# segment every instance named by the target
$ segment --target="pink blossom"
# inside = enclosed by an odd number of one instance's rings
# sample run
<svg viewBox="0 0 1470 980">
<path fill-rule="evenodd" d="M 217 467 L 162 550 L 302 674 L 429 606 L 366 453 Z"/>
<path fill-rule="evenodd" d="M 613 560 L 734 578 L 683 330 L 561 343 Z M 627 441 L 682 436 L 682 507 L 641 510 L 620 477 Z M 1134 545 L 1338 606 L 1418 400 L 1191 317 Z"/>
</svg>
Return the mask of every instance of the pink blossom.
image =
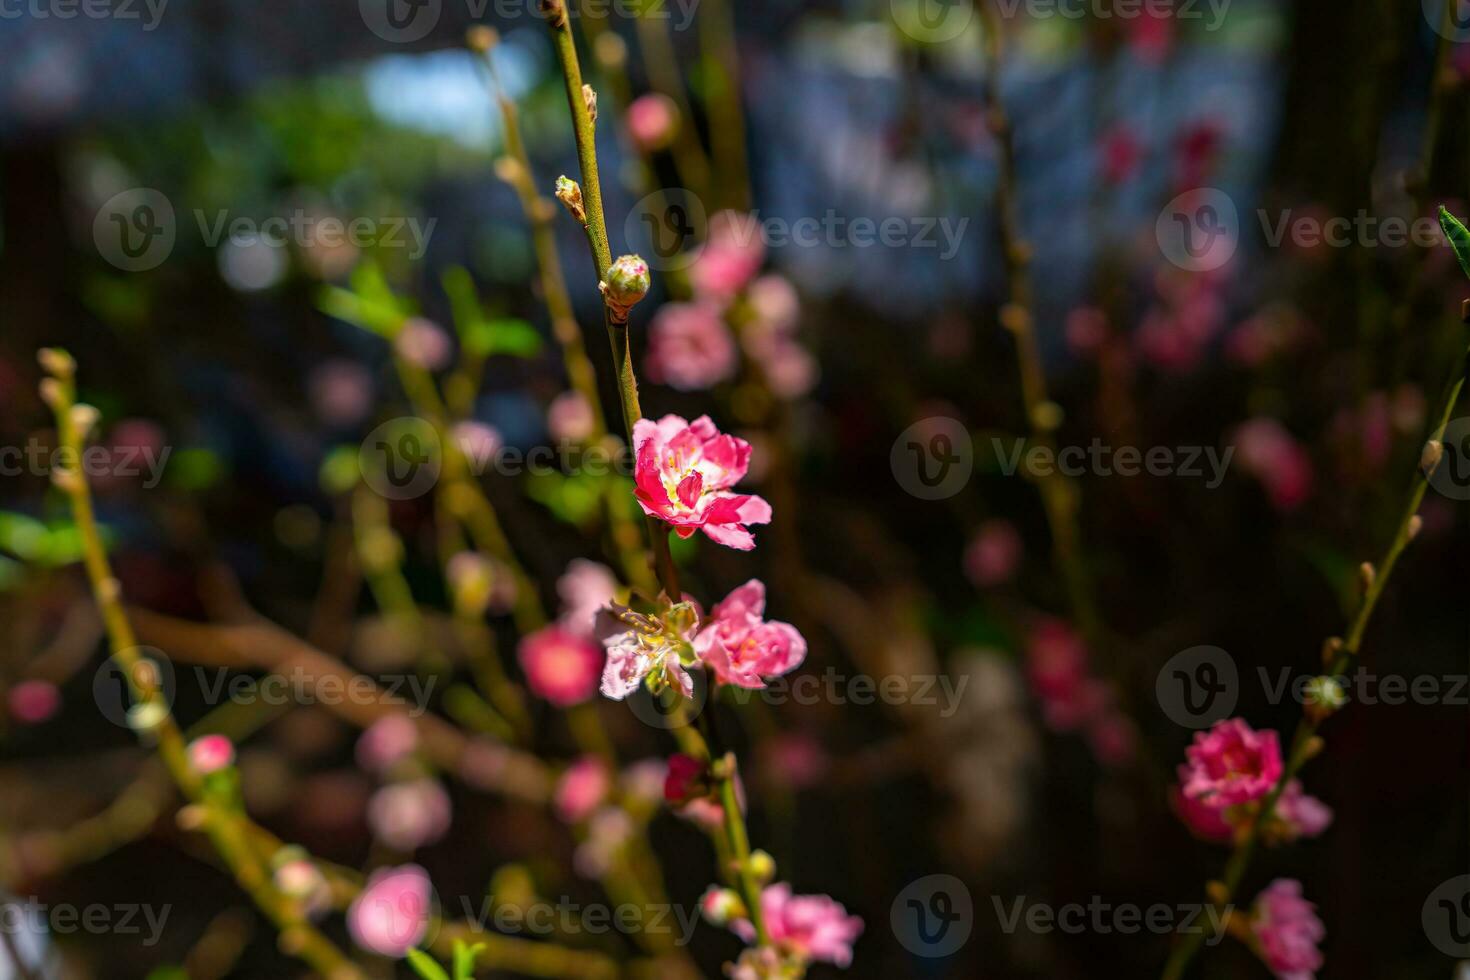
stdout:
<svg viewBox="0 0 1470 980">
<path fill-rule="evenodd" d="M 383 773 L 400 761 L 416 751 L 418 743 L 418 729 L 410 718 L 400 714 L 390 714 L 381 718 L 366 729 L 358 739 L 355 749 L 356 760 L 360 767 L 370 772 Z"/>
<path fill-rule="evenodd" d="M 1108 707 L 1090 722 L 1087 728 L 1087 740 L 1095 757 L 1101 764 L 1109 766 L 1122 766 L 1134 758 L 1137 742 L 1137 733 L 1132 723 L 1124 714 L 1112 707 L 1110 696 Z"/>
<path fill-rule="evenodd" d="M 698 796 L 708 793 L 707 768 L 705 763 L 691 756 L 681 753 L 675 753 L 668 759 L 663 788 L 663 797 L 670 805 L 679 806 Z"/>
<path fill-rule="evenodd" d="M 635 99 L 628 105 L 626 118 L 629 134 L 637 145 L 645 152 L 661 150 L 671 144 L 679 125 L 679 115 L 677 107 L 671 99 L 659 93 L 649 93 Z"/>
<path fill-rule="evenodd" d="M 595 415 L 589 402 L 578 391 L 567 391 L 555 397 L 547 409 L 547 426 L 552 437 L 558 441 L 581 442 L 591 437 L 596 425 Z"/>
<path fill-rule="evenodd" d="M 600 688 L 603 695 L 615 700 L 621 700 L 635 691 L 652 674 L 656 688 L 665 685 L 674 686 L 685 698 L 693 695 L 693 681 L 686 669 L 681 653 L 688 650 L 694 628 L 692 624 L 685 634 L 675 637 L 664 634 L 651 635 L 636 629 L 614 634 L 603 641 L 607 651 L 607 659 L 603 669 Z"/>
<path fill-rule="evenodd" d="M 451 805 L 448 795 L 438 782 L 428 777 L 383 786 L 370 799 L 367 810 L 367 821 L 375 836 L 389 846 L 401 851 L 411 851 L 439 840 L 447 833 L 451 820 Z"/>
<path fill-rule="evenodd" d="M 567 824 L 577 824 L 587 819 L 606 799 L 611 789 L 611 778 L 605 763 L 595 756 L 583 756 L 570 765 L 561 776 L 556 785 L 553 800 L 558 817 Z"/>
<path fill-rule="evenodd" d="M 230 766 L 235 762 L 235 752 L 234 745 L 228 737 L 217 733 L 200 737 L 189 744 L 188 751 L 190 762 L 199 775 L 205 776 Z"/>
<path fill-rule="evenodd" d="M 373 874 L 347 912 L 347 923 L 354 942 L 360 947 L 389 958 L 402 958 L 409 948 L 416 946 L 426 934 L 432 912 L 432 889 L 426 872 L 419 865 L 408 865 L 381 869 Z"/>
<path fill-rule="evenodd" d="M 620 780 L 622 791 L 626 798 L 647 804 L 653 804 L 661 799 L 666 778 L 667 765 L 663 759 L 649 758 L 633 763 L 624 770 Z"/>
<path fill-rule="evenodd" d="M 684 391 L 703 390 L 734 375 L 738 362 L 735 343 L 717 308 L 708 302 L 664 304 L 655 315 L 649 328 L 649 344 L 646 363 L 650 379 Z"/>
<path fill-rule="evenodd" d="M 968 578 L 978 587 L 987 587 L 1010 580 L 1014 575 L 1023 551 L 1023 544 L 1019 534 L 1010 522 L 997 519 L 983 522 L 965 550 L 964 567 Z"/>
<path fill-rule="evenodd" d="M 1204 841 L 1215 843 L 1225 843 L 1233 840 L 1235 825 L 1227 817 L 1227 808 L 1187 796 L 1177 786 L 1170 789 L 1170 804 L 1192 835 Z M 1188 768 L 1180 766 L 1180 782 L 1188 778 Z"/>
<path fill-rule="evenodd" d="M 1141 63 L 1148 65 L 1157 65 L 1163 62 L 1173 42 L 1174 26 L 1169 16 L 1146 9 L 1144 16 L 1128 20 L 1128 43 L 1131 50 Z"/>
<path fill-rule="evenodd" d="M 1280 822 L 1285 837 L 1289 840 L 1319 836 L 1332 823 L 1333 810 L 1320 800 L 1307 794 L 1298 780 L 1289 781 L 1276 804 L 1274 815 Z"/>
<path fill-rule="evenodd" d="M 763 582 L 753 579 L 734 590 L 715 607 L 694 640 L 694 650 L 712 671 L 719 682 L 752 689 L 766 687 L 765 678 L 783 676 L 804 661 L 807 650 L 806 641 L 790 623 L 763 620 L 766 592 Z"/>
<path fill-rule="evenodd" d="M 300 902 L 309 915 L 315 915 L 326 911 L 331 906 L 331 887 L 314 862 L 307 858 L 297 856 L 276 866 L 273 872 L 273 881 L 277 890 L 284 895 Z"/>
<path fill-rule="evenodd" d="M 318 417 L 328 425 L 342 427 L 354 425 L 362 420 L 371 409 L 373 389 L 371 373 L 364 366 L 354 361 L 335 358 L 322 364 L 311 372 L 307 384 L 310 401 Z"/>
<path fill-rule="evenodd" d="M 583 702 L 593 695 L 603 664 L 603 656 L 596 643 L 588 636 L 574 632 L 561 624 L 553 624 L 523 638 L 518 649 L 518 657 L 531 692 L 559 707 L 566 707 Z"/>
<path fill-rule="evenodd" d="M 1281 775 L 1283 766 L 1277 733 L 1273 730 L 1255 731 L 1240 718 L 1219 721 L 1207 732 L 1196 732 L 1193 743 L 1186 750 L 1186 764 L 1181 770 L 1182 793 L 1191 798 L 1222 806 L 1230 806 L 1258 800 L 1269 792 Z"/>
<path fill-rule="evenodd" d="M 767 329 L 777 333 L 788 334 L 795 329 L 800 313 L 800 300 L 796 289 L 786 277 L 775 273 L 761 275 L 750 284 L 746 296 L 757 321 Z"/>
<path fill-rule="evenodd" d="M 425 318 L 415 316 L 406 321 L 394 341 L 397 354 L 405 360 L 427 370 L 436 371 L 448 366 L 453 356 L 452 343 L 448 335 L 440 326 Z"/>
<path fill-rule="evenodd" d="M 589 878 L 599 878 L 605 875 L 635 831 L 631 818 L 622 808 L 609 805 L 597 809 L 587 822 L 587 836 L 574 852 L 573 863 L 578 873 Z"/>
<path fill-rule="evenodd" d="M 1325 936 L 1325 928 L 1315 912 L 1315 905 L 1303 898 L 1300 882 L 1292 879 L 1276 879 L 1259 894 L 1253 908 L 1250 923 L 1258 955 L 1279 980 L 1312 980 L 1323 964 L 1323 958 L 1317 946 Z"/>
<path fill-rule="evenodd" d="M 667 415 L 656 422 L 647 418 L 636 422 L 634 433 L 636 497 L 645 513 L 669 523 L 681 537 L 688 537 L 700 529 L 715 542 L 740 550 L 752 550 L 755 541 L 746 525 L 770 523 L 771 506 L 760 496 L 739 494 L 729 490 L 748 472 L 751 450 L 749 442 L 719 432 L 707 415 L 699 417 L 691 424 L 679 416 Z"/>
<path fill-rule="evenodd" d="M 762 344 L 747 343 L 748 352 L 759 365 L 771 392 L 781 399 L 790 401 L 801 397 L 811 391 L 819 378 L 819 367 L 814 357 L 796 341 L 788 337 L 774 337 Z"/>
<path fill-rule="evenodd" d="M 802 959 L 828 962 L 841 967 L 849 966 L 852 958 L 852 945 L 863 930 L 862 919 L 848 915 L 844 907 L 826 895 L 793 895 L 789 884 L 777 883 L 768 886 L 762 891 L 761 904 L 766 928 L 772 943 L 788 954 Z M 754 943 L 757 937 L 754 928 L 748 919 L 731 920 L 730 928 L 747 943 Z"/>
<path fill-rule="evenodd" d="M 60 707 L 61 699 L 57 686 L 48 681 L 33 679 L 20 682 L 9 691 L 7 699 L 10 713 L 14 719 L 24 724 L 39 724 L 51 718 Z"/>
<path fill-rule="evenodd" d="M 452 436 L 457 447 L 469 463 L 473 472 L 480 473 L 493 461 L 503 446 L 503 439 L 499 431 L 490 425 L 476 421 L 464 421 L 455 425 L 452 430 Z"/>
<path fill-rule="evenodd" d="M 615 599 L 619 583 L 610 569 L 600 563 L 579 558 L 572 560 L 557 581 L 556 588 L 562 604 L 560 622 L 570 630 L 589 636 L 594 633 L 595 620 L 599 611 Z"/>
<path fill-rule="evenodd" d="M 827 752 L 816 738 L 805 733 L 781 733 L 770 738 L 763 748 L 766 760 L 771 769 L 780 775 L 788 785 L 798 789 L 816 785 L 827 772 L 831 761 Z"/>
<path fill-rule="evenodd" d="M 759 270 L 764 258 L 764 244 L 759 223 L 753 215 L 723 210 L 710 218 L 706 240 L 689 269 L 689 276 L 697 297 L 726 302 L 747 285 Z"/>
<path fill-rule="evenodd" d="M 1067 732 L 1082 729 L 1111 711 L 1111 694 L 1106 684 L 1091 675 L 1087 650 L 1080 635 L 1068 624 L 1060 619 L 1044 618 L 1032 629 L 1027 648 L 1027 675 L 1033 692 L 1040 702 L 1045 723 L 1054 731 Z"/>
<path fill-rule="evenodd" d="M 1281 511 L 1294 511 L 1310 496 L 1313 484 L 1313 469 L 1309 455 L 1278 421 L 1266 417 L 1256 417 L 1236 428 L 1233 439 L 1241 465 L 1262 481 L 1274 506 Z"/>
</svg>

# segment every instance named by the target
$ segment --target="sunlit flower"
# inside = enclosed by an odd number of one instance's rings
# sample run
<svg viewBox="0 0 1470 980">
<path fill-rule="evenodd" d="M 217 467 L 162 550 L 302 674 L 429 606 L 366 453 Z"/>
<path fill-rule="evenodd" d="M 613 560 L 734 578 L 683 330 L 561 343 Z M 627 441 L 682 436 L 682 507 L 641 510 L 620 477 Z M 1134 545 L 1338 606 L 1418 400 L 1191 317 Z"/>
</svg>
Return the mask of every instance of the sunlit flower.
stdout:
<svg viewBox="0 0 1470 980">
<path fill-rule="evenodd" d="M 606 697 L 621 700 L 645 683 L 656 693 L 666 687 L 674 687 L 685 697 L 692 696 L 693 682 L 686 668 L 696 662 L 692 641 L 699 616 L 690 603 L 678 603 L 658 618 L 624 610 L 619 617 L 630 629 L 606 637 L 607 660 L 602 673 L 601 690 Z"/>
<path fill-rule="evenodd" d="M 527 685 L 533 693 L 559 707 L 567 707 L 587 700 L 595 693 L 599 674 L 603 667 L 603 656 L 595 641 L 586 634 L 578 633 L 560 624 L 553 624 L 523 638 L 518 649 L 518 658 L 526 677 Z"/>
<path fill-rule="evenodd" d="M 720 433 L 706 415 L 690 423 L 678 416 L 668 414 L 658 421 L 643 418 L 634 427 L 636 497 L 645 513 L 671 524 L 681 537 L 689 537 L 699 529 L 716 542 L 742 551 L 754 548 L 754 539 L 746 525 L 768 523 L 771 519 L 771 507 L 762 497 L 735 493 L 730 489 L 744 477 L 749 466 L 751 446 L 742 439 Z"/>
<path fill-rule="evenodd" d="M 754 689 L 766 687 L 765 678 L 782 676 L 804 661 L 807 650 L 806 641 L 790 623 L 763 620 L 766 595 L 765 584 L 753 579 L 734 590 L 714 608 L 694 641 L 695 651 L 721 682 Z"/>
<path fill-rule="evenodd" d="M 1316 914 L 1314 904 L 1304 899 L 1300 883 L 1292 879 L 1276 879 L 1258 895 L 1251 914 L 1250 925 L 1258 955 L 1279 980 L 1313 980 L 1316 971 L 1322 967 L 1324 961 L 1317 944 L 1325 937 L 1325 928 Z"/>
</svg>

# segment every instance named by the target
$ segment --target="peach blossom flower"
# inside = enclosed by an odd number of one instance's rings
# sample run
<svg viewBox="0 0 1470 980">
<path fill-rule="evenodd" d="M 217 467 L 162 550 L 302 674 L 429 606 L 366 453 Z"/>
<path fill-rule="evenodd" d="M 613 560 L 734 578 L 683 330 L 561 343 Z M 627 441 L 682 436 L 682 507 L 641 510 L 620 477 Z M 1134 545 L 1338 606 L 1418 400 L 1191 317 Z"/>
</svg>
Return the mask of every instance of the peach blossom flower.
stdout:
<svg viewBox="0 0 1470 980">
<path fill-rule="evenodd" d="M 1250 924 L 1258 955 L 1279 980 L 1313 980 L 1316 971 L 1322 967 L 1324 961 L 1317 944 L 1325 937 L 1325 928 L 1315 912 L 1315 906 L 1303 898 L 1300 882 L 1292 879 L 1276 879 L 1259 894 L 1253 907 Z"/>
<path fill-rule="evenodd" d="M 46 680 L 31 679 L 18 683 L 9 692 L 7 698 L 10 713 L 14 719 L 24 724 L 39 724 L 51 718 L 60 707 L 61 699 L 56 685 Z"/>
<path fill-rule="evenodd" d="M 558 781 L 554 791 L 553 801 L 558 817 L 567 824 L 577 824 L 587 819 L 607 798 L 612 786 L 611 777 L 605 763 L 595 756 L 582 756 L 566 769 Z"/>
<path fill-rule="evenodd" d="M 683 391 L 703 390 L 734 376 L 738 361 L 735 343 L 717 307 L 707 302 L 665 304 L 654 316 L 649 328 L 649 344 L 646 363 L 649 379 Z"/>
<path fill-rule="evenodd" d="M 436 371 L 448 366 L 453 356 L 453 346 L 449 336 L 439 325 L 423 317 L 413 317 L 406 321 L 394 341 L 395 348 L 399 356 L 405 360 L 427 370 Z"/>
<path fill-rule="evenodd" d="M 764 259 L 765 248 L 759 223 L 753 215 L 731 211 L 721 211 L 710 217 L 706 240 L 689 269 L 689 276 L 697 297 L 726 302 L 747 285 L 759 270 Z"/>
<path fill-rule="evenodd" d="M 608 567 L 597 562 L 578 558 L 571 561 L 556 583 L 557 592 L 562 604 L 561 624 L 575 632 L 591 636 L 594 632 L 597 613 L 614 600 L 618 589 L 617 579 Z"/>
<path fill-rule="evenodd" d="M 679 122 L 678 109 L 671 99 L 659 93 L 648 93 L 633 100 L 627 108 L 626 119 L 629 133 L 635 143 L 646 153 L 663 149 L 671 143 L 678 130 Z"/>
<path fill-rule="evenodd" d="M 1190 798 L 1225 807 L 1258 800 L 1270 791 L 1282 773 L 1283 765 L 1277 733 L 1273 729 L 1257 732 L 1241 719 L 1234 718 L 1217 722 L 1208 732 L 1196 732 L 1193 743 L 1186 750 L 1186 763 L 1180 772 L 1182 792 Z"/>
<path fill-rule="evenodd" d="M 1313 468 L 1309 455 L 1278 421 L 1265 417 L 1256 417 L 1236 428 L 1233 438 L 1242 467 L 1257 477 L 1265 487 L 1273 505 L 1280 511 L 1291 511 L 1301 506 L 1311 494 L 1313 483 Z"/>
<path fill-rule="evenodd" d="M 205 776 L 233 765 L 235 758 L 235 749 L 230 739 L 221 734 L 212 734 L 200 737 L 189 744 L 188 751 L 190 762 L 199 775 Z"/>
<path fill-rule="evenodd" d="M 852 958 L 852 945 L 863 930 L 862 919 L 848 915 L 844 906 L 825 895 L 793 895 L 789 884 L 777 883 L 768 886 L 762 891 L 761 901 L 763 916 L 771 942 L 785 953 L 804 961 L 823 961 L 842 967 L 848 966 Z M 743 918 L 730 921 L 730 929 L 748 943 L 755 943 L 756 933 L 749 920 Z"/>
<path fill-rule="evenodd" d="M 354 942 L 360 947 L 389 958 L 402 958 L 409 948 L 416 946 L 426 934 L 431 914 L 431 887 L 427 873 L 419 865 L 408 865 L 381 869 L 373 874 L 347 912 L 347 923 Z"/>
<path fill-rule="evenodd" d="M 795 668 L 804 660 L 807 650 L 806 640 L 788 623 L 763 620 L 766 592 L 763 582 L 753 579 L 734 590 L 714 608 L 693 642 L 695 651 L 712 671 L 719 682 L 752 689 L 765 688 L 765 678 L 782 676 Z"/>
<path fill-rule="evenodd" d="M 367 821 L 374 834 L 379 840 L 400 851 L 411 851 L 439 840 L 447 833 L 451 820 L 451 804 L 448 795 L 438 782 L 428 777 L 383 786 L 370 799 L 367 810 Z"/>
<path fill-rule="evenodd" d="M 560 624 L 553 624 L 523 638 L 518 649 L 518 658 L 526 677 L 527 685 L 533 693 L 559 707 L 567 707 L 587 700 L 595 693 L 599 674 L 603 667 L 603 656 L 596 643 L 588 636 L 575 632 Z"/>
<path fill-rule="evenodd" d="M 969 579 L 978 587 L 987 587 L 1010 580 L 1014 575 L 1023 551 L 1023 544 L 1019 534 L 1011 523 L 1004 520 L 995 519 L 983 522 L 967 547 L 964 556 L 964 568 Z"/>
<path fill-rule="evenodd" d="M 391 714 L 380 719 L 367 728 L 358 739 L 355 749 L 357 763 L 362 769 L 381 774 L 416 751 L 418 743 L 418 729 L 410 718 L 400 714 Z"/>
<path fill-rule="evenodd" d="M 740 550 L 752 550 L 755 541 L 746 525 L 768 523 L 772 516 L 770 506 L 762 497 L 735 493 L 730 489 L 746 475 L 752 447 L 742 439 L 720 433 L 708 416 L 701 416 L 691 423 L 676 415 L 667 415 L 656 422 L 647 418 L 636 422 L 634 433 L 636 498 L 645 513 L 671 524 L 679 535 L 687 538 L 700 529 L 715 542 Z"/>
<path fill-rule="evenodd" d="M 592 407 L 579 391 L 566 391 L 554 398 L 547 410 L 547 427 L 553 439 L 571 442 L 582 442 L 591 436 L 596 424 Z"/>
</svg>

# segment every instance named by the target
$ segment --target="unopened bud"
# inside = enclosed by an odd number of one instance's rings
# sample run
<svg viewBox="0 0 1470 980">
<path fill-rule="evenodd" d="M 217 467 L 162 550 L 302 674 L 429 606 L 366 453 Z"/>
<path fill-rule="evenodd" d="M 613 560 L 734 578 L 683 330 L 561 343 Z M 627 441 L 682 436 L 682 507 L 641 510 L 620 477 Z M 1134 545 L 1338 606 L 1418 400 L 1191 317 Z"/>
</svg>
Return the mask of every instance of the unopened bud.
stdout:
<svg viewBox="0 0 1470 980">
<path fill-rule="evenodd" d="M 1365 561 L 1359 567 L 1358 572 L 1360 585 L 1365 592 L 1371 589 L 1374 584 L 1376 577 L 1376 570 L 1374 565 L 1370 562 Z"/>
<path fill-rule="evenodd" d="M 476 25 L 469 28 L 466 34 L 466 44 L 473 51 L 483 54 L 488 52 L 495 47 L 499 40 L 498 33 L 494 28 L 484 25 Z"/>
<path fill-rule="evenodd" d="M 747 866 L 749 872 L 760 884 L 764 885 L 774 879 L 776 871 L 776 864 L 773 857 L 766 851 L 757 848 L 750 855 Z"/>
<path fill-rule="evenodd" d="M 539 10 L 552 28 L 561 28 L 567 25 L 567 12 L 563 0 L 539 0 Z"/>
<path fill-rule="evenodd" d="M 626 322 L 629 312 L 647 293 L 651 285 L 651 278 L 648 265 L 639 255 L 622 255 L 609 268 L 606 281 L 600 284 L 605 301 L 614 322 Z"/>
<path fill-rule="evenodd" d="M 60 409 L 66 402 L 65 390 L 61 382 L 55 378 L 49 377 L 41 380 L 38 386 L 40 398 L 53 410 Z"/>
<path fill-rule="evenodd" d="M 582 87 L 582 96 L 591 121 L 595 123 L 598 117 L 598 101 L 596 92 L 590 84 L 584 83 Z"/>
<path fill-rule="evenodd" d="M 67 381 L 74 376 L 76 366 L 74 360 L 68 352 L 60 348 L 43 348 L 38 351 L 37 358 L 40 365 L 48 374 Z"/>
<path fill-rule="evenodd" d="M 84 442 L 100 419 L 100 412 L 93 406 L 86 404 L 76 404 L 69 411 L 71 422 L 77 431 L 78 439 Z"/>
<path fill-rule="evenodd" d="M 640 149 L 647 153 L 663 150 L 671 144 L 677 134 L 680 123 L 679 109 L 672 99 L 660 93 L 648 93 L 637 98 L 627 107 L 626 120 L 629 134 Z"/>
<path fill-rule="evenodd" d="M 557 178 L 555 189 L 555 197 L 561 201 L 573 218 L 582 224 L 586 225 L 586 217 L 581 188 L 577 182 L 564 175 Z"/>
<path fill-rule="evenodd" d="M 1335 712 L 1346 704 L 1347 698 L 1341 683 L 1335 678 L 1327 676 L 1318 676 L 1308 680 L 1303 693 L 1306 714 L 1315 721 L 1319 721 Z"/>
<path fill-rule="evenodd" d="M 1444 450 L 1443 442 L 1437 440 L 1429 440 L 1425 445 L 1421 454 L 1420 467 L 1422 473 L 1427 479 L 1433 474 L 1443 456 Z"/>
<path fill-rule="evenodd" d="M 1423 518 L 1416 514 L 1409 519 L 1406 529 L 1406 535 L 1408 540 L 1413 540 L 1421 533 L 1423 526 Z"/>
<path fill-rule="evenodd" d="M 1321 659 L 1324 667 L 1331 667 L 1335 662 L 1343 646 L 1343 640 L 1339 637 L 1328 637 L 1324 642 L 1321 653 Z"/>
<path fill-rule="evenodd" d="M 739 895 L 731 889 L 711 887 L 700 900 L 701 913 L 707 921 L 716 926 L 724 926 L 733 920 L 746 917 L 747 911 Z"/>
</svg>

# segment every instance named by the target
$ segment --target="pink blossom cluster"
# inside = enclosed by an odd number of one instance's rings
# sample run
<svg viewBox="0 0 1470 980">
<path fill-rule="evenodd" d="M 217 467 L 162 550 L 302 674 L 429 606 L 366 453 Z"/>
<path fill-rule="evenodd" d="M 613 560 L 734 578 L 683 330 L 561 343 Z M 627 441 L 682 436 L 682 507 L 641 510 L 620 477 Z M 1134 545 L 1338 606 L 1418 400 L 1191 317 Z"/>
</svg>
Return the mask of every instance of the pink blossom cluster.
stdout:
<svg viewBox="0 0 1470 980">
<path fill-rule="evenodd" d="M 860 917 L 849 915 L 842 905 L 826 895 L 795 895 L 787 883 L 773 883 L 761 891 L 762 918 L 775 955 L 766 952 L 765 958 L 776 962 L 760 963 L 761 953 L 750 949 L 737 963 L 732 976 L 760 977 L 783 975 L 769 970 L 791 964 L 801 967 L 812 962 L 825 962 L 846 968 L 851 962 L 853 945 L 864 929 Z M 711 887 L 700 902 L 706 918 L 726 925 L 749 945 L 757 942 L 756 930 L 747 916 L 730 912 L 744 913 L 727 890 Z"/>
<path fill-rule="evenodd" d="M 1239 718 L 1220 721 L 1208 731 L 1196 733 L 1193 743 L 1186 750 L 1186 761 L 1179 769 L 1179 784 L 1172 795 L 1177 813 L 1193 834 L 1202 839 L 1217 842 L 1228 842 L 1253 822 L 1261 800 L 1270 793 L 1282 776 L 1283 762 L 1277 733 L 1270 730 L 1257 732 Z M 1318 836 L 1332 821 L 1332 809 L 1306 793 L 1295 778 L 1287 783 L 1263 829 L 1270 839 L 1287 840 Z"/>
<path fill-rule="evenodd" d="M 1252 909 L 1250 925 L 1254 948 L 1265 964 L 1279 980 L 1313 980 L 1324 961 L 1318 946 L 1325 935 L 1325 928 L 1316 914 L 1314 905 L 1303 897 L 1301 883 L 1292 879 L 1277 879 L 1259 894 Z"/>
<path fill-rule="evenodd" d="M 1068 623 L 1049 617 L 1041 620 L 1031 631 L 1027 648 L 1027 675 L 1033 693 L 1041 703 L 1043 719 L 1052 730 L 1064 733 L 1083 731 L 1098 761 L 1111 765 L 1121 764 L 1132 758 L 1136 736 L 1132 723 L 1118 708 L 1108 684 L 1092 673 L 1088 651 L 1082 638 Z"/>
</svg>

